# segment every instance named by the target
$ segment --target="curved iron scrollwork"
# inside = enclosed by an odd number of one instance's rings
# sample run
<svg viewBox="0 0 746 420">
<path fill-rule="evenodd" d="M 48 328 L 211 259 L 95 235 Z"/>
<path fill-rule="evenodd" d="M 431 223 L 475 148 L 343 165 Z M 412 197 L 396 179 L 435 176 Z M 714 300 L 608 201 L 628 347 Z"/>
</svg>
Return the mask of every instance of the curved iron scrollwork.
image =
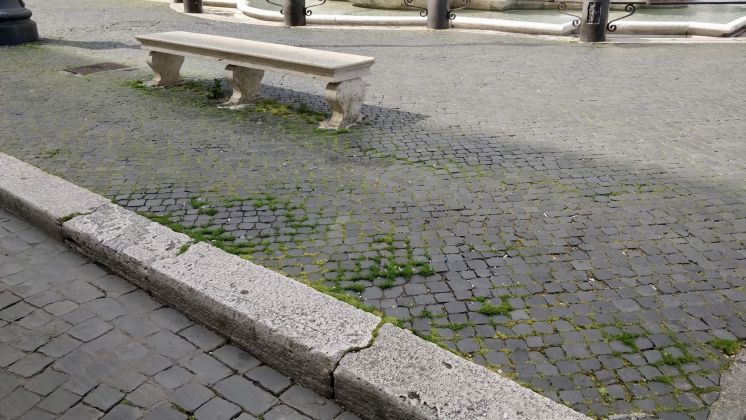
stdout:
<svg viewBox="0 0 746 420">
<path fill-rule="evenodd" d="M 281 8 L 280 11 L 281 14 L 284 15 L 284 6 L 283 4 L 279 4 L 269 0 L 266 0 L 267 3 L 277 6 Z"/>
<path fill-rule="evenodd" d="M 305 12 L 306 16 L 310 16 L 312 15 L 312 11 L 311 10 L 307 10 L 313 7 L 317 7 L 322 5 L 326 3 L 326 0 L 323 0 L 319 3 L 314 5 L 308 6 L 305 7 Z"/>
<path fill-rule="evenodd" d="M 574 18 L 572 22 L 573 27 L 580 27 L 581 17 L 576 15 L 565 12 L 567 8 L 567 4 L 564 2 L 558 2 L 557 4 L 557 8 L 558 12 L 564 15 L 569 16 Z"/>
<path fill-rule="evenodd" d="M 607 31 L 610 32 L 614 32 L 617 30 L 617 26 L 613 23 L 623 19 L 624 19 L 632 15 L 636 12 L 636 8 L 634 4 L 628 4 L 624 7 L 626 12 L 627 10 L 628 14 L 613 20 L 607 23 Z"/>
<path fill-rule="evenodd" d="M 470 6 L 471 0 L 462 0 L 463 6 L 449 10 L 449 20 L 454 20 L 456 17 L 455 13 L 452 12 L 468 8 Z"/>
<path fill-rule="evenodd" d="M 424 8 L 413 5 L 414 0 L 404 0 L 404 6 L 412 8 L 419 9 L 419 13 L 421 17 L 427 17 L 428 13 L 428 12 L 427 8 Z"/>
</svg>

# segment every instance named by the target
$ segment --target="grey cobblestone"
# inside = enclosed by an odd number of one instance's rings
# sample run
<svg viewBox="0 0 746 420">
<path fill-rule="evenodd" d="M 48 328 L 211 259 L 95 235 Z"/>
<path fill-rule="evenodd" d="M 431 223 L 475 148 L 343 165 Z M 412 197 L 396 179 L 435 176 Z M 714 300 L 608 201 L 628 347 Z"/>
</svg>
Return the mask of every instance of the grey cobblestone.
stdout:
<svg viewBox="0 0 746 420">
<path fill-rule="evenodd" d="M 23 282 L 33 289 L 36 282 L 50 288 L 42 297 L 38 293 L 12 303 L 38 304 L 46 308 L 56 296 L 72 296 L 74 291 L 88 290 L 80 300 L 89 309 L 58 310 L 56 315 L 50 312 L 43 318 L 31 313 L 0 328 L 0 418 L 40 420 L 57 418 L 75 420 L 95 419 L 186 418 L 193 415 L 197 418 L 217 419 L 223 414 L 227 420 L 240 413 L 245 418 L 283 416 L 287 407 L 277 399 L 293 382 L 203 327 L 196 327 L 181 314 L 151 301 L 149 297 L 126 285 L 117 277 L 107 274 L 74 254 L 63 245 L 0 208 L 0 239 L 7 232 L 6 227 L 12 225 L 15 233 L 29 239 L 28 247 L 0 245 L 0 269 L 8 271 L 6 262 L 11 261 L 18 266 L 11 271 L 16 275 L 34 274 Z M 336 404 L 309 391 L 294 404 L 302 404 L 305 397 L 310 409 L 315 404 Z M 15 283 L 0 275 L 0 290 Z M 46 320 L 45 325 L 23 320 L 29 317 Z M 37 332 L 48 324 L 56 324 L 44 334 Z M 212 384 L 228 376 L 233 380 L 220 385 Z M 218 391 L 236 403 L 216 397 Z M 113 311 L 105 307 L 104 302 L 113 303 Z M 237 376 L 247 372 L 252 373 L 248 378 Z"/>
<path fill-rule="evenodd" d="M 196 411 L 195 416 L 198 420 L 217 419 L 230 419 L 240 413 L 241 411 L 240 407 L 230 402 L 218 397 L 215 397 Z"/>
<path fill-rule="evenodd" d="M 632 406 L 651 413 L 658 410 L 645 385 L 658 368 L 663 376 L 695 389 L 688 377 L 718 373 L 730 360 L 707 343 L 717 337 L 746 338 L 743 307 L 746 270 L 743 178 L 746 172 L 742 102 L 745 87 L 737 71 L 744 63 L 737 46 L 707 45 L 588 48 L 549 41 L 461 32 L 376 31 L 374 43 L 368 31 L 313 29 L 298 35 L 275 28 L 197 20 L 172 13 L 164 4 L 106 2 L 107 14 L 66 1 L 63 12 L 75 19 L 57 19 L 61 0 L 28 2 L 51 41 L 36 48 L 2 51 L 9 89 L 0 120 L 0 149 L 101 193 L 134 210 L 171 217 L 173 222 L 223 228 L 235 237 L 239 253 L 263 265 L 312 282 L 321 279 L 401 319 L 405 327 L 473 355 L 473 359 L 509 375 L 539 372 L 535 388 L 551 398 L 577 387 L 576 375 L 625 388 Z M 204 92 L 138 92 L 122 86 L 123 78 L 148 78 L 141 51 L 133 47 L 132 31 L 189 30 L 371 55 L 377 58 L 364 111 L 367 122 L 345 134 L 319 135 L 301 120 L 248 111 L 234 117 L 204 103 Z M 317 84 L 303 79 L 267 74 L 261 94 L 282 103 L 328 112 Z M 384 280 L 365 275 L 376 262 L 385 270 L 390 255 L 400 264 L 411 252 L 411 262 L 422 256 L 433 272 Z M 92 60 L 125 62 L 138 68 L 134 73 L 111 72 L 73 79 L 56 70 Z M 118 299 L 126 289 L 91 288 L 75 283 L 86 294 L 64 293 L 50 306 L 55 313 L 102 297 Z M 0 342 L 30 353 L 50 341 L 47 332 L 21 335 L 0 323 Z M 160 328 L 179 334 L 193 323 L 168 308 L 146 314 Z M 574 407 L 598 416 L 631 408 L 590 394 Z M 33 281 L 23 266 L 0 265 L 0 279 L 10 288 Z M 150 354 L 135 368 L 150 376 L 171 367 L 168 357 Z M 185 72 L 200 79 L 223 77 L 216 69 L 186 60 Z M 504 314 L 484 315 L 477 297 L 499 306 L 504 296 L 511 307 Z M 69 267 L 87 265 L 84 282 L 108 278 L 92 265 L 70 259 Z M 241 375 L 252 369 L 253 361 L 231 363 L 215 353 L 214 357 Z M 62 316 L 73 328 L 87 312 L 78 307 Z M 218 211 L 212 216 L 191 206 L 192 198 Z M 36 246 L 13 238 L 6 247 L 18 250 Z M 51 98 L 37 87 L 39 77 L 57 93 Z M 440 320 L 471 325 L 459 330 L 443 328 Z M 672 390 L 663 402 L 682 408 Z M 687 350 L 688 354 L 663 356 L 668 348 Z M 23 232 L 12 220 L 0 229 Z M 37 68 L 44 76 L 26 77 L 27 68 Z M 145 22 L 136 30 L 121 22 Z M 104 32 L 84 21 L 107 25 Z M 417 67 L 417 76 L 402 71 Z"/>
</svg>

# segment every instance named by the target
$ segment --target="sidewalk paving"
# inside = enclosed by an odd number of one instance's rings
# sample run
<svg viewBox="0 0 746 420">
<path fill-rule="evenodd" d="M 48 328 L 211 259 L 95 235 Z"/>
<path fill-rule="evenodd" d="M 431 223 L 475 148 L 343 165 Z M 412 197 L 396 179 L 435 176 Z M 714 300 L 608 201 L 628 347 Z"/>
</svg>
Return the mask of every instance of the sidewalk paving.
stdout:
<svg viewBox="0 0 746 420">
<path fill-rule="evenodd" d="M 278 419 L 352 420 L 358 417 L 329 400 L 294 382 L 175 310 L 160 305 L 141 290 L 72 252 L 63 244 L 19 218 L 0 208 L 0 418 L 37 420 L 52 419 L 185 419 L 189 416 L 199 419 Z"/>
</svg>

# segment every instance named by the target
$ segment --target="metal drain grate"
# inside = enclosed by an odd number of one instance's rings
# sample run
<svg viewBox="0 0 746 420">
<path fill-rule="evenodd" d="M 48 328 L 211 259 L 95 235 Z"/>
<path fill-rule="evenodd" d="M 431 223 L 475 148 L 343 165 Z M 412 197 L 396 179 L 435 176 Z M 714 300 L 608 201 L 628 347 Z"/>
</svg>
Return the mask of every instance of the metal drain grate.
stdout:
<svg viewBox="0 0 746 420">
<path fill-rule="evenodd" d="M 64 71 L 76 74 L 82 75 L 86 75 L 99 72 L 122 69 L 129 67 L 118 63 L 109 62 L 103 62 L 84 66 L 65 68 Z"/>
</svg>

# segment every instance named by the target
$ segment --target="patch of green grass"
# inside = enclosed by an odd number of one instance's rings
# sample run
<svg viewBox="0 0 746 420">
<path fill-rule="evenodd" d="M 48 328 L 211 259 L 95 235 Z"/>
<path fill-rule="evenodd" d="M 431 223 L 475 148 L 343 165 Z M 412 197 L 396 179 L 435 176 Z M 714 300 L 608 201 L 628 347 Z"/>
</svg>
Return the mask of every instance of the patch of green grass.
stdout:
<svg viewBox="0 0 746 420">
<path fill-rule="evenodd" d="M 192 208 L 197 209 L 198 209 L 205 205 L 206 203 L 205 201 L 198 197 L 194 197 L 190 199 L 190 204 Z"/>
<path fill-rule="evenodd" d="M 737 354 L 740 350 L 742 345 L 740 341 L 734 340 L 722 339 L 718 338 L 708 343 L 725 354 L 729 356 L 733 356 Z"/>
<path fill-rule="evenodd" d="M 423 309 L 420 313 L 419 317 L 424 318 L 430 319 L 434 319 L 435 317 L 433 313 L 429 310 L 427 309 Z"/>
<path fill-rule="evenodd" d="M 428 264 L 426 264 L 419 267 L 418 274 L 425 277 L 431 276 L 436 273 L 435 272 L 433 268 Z"/>
<path fill-rule="evenodd" d="M 60 221 L 60 223 L 64 223 L 78 216 L 84 215 L 88 213 L 82 213 L 76 212 L 71 214 L 70 214 L 61 218 Z"/>
<path fill-rule="evenodd" d="M 191 243 L 188 243 L 181 246 L 177 254 L 178 255 L 180 255 L 188 251 L 188 250 L 191 246 Z"/>
<path fill-rule="evenodd" d="M 719 392 L 721 388 L 717 387 L 693 387 L 691 391 L 693 393 L 698 396 L 704 394 L 715 392 Z"/>
<path fill-rule="evenodd" d="M 349 290 L 354 291 L 358 293 L 362 293 L 365 289 L 365 288 L 366 287 L 361 284 L 351 284 L 353 285 L 348 285 L 343 287 L 344 290 Z"/>
<path fill-rule="evenodd" d="M 449 323 L 443 324 L 438 326 L 439 328 L 448 329 L 455 331 L 459 331 L 471 326 L 473 326 L 476 324 L 472 321 L 468 321 L 466 322 L 453 323 Z"/>
<path fill-rule="evenodd" d="M 222 84 L 220 79 L 214 79 L 208 90 L 207 98 L 213 100 L 220 99 L 224 97 L 225 95 L 222 88 Z"/>
<path fill-rule="evenodd" d="M 47 158 L 52 158 L 58 156 L 62 151 L 62 149 L 56 148 L 52 149 L 50 149 L 44 150 L 39 153 L 39 157 L 49 159 Z"/>
<path fill-rule="evenodd" d="M 218 213 L 218 210 L 214 208 L 210 207 L 207 208 L 203 207 L 204 208 L 200 208 L 198 214 L 204 215 L 213 216 Z"/>
<path fill-rule="evenodd" d="M 605 339 L 609 342 L 614 341 L 618 341 L 635 350 L 639 350 L 635 342 L 642 335 L 635 333 L 623 332 L 620 334 L 607 334 Z"/>
<path fill-rule="evenodd" d="M 268 207 L 271 211 L 276 211 L 278 207 L 279 203 L 279 199 L 276 197 L 268 193 L 264 193 L 259 197 L 253 200 L 253 204 L 255 208 Z"/>
<path fill-rule="evenodd" d="M 682 356 L 674 356 L 666 352 L 662 352 L 662 360 L 656 364 L 664 364 L 672 366 L 679 366 L 690 363 L 695 362 L 697 359 L 684 351 Z"/>
<path fill-rule="evenodd" d="M 316 128 L 312 131 L 317 134 L 329 136 L 333 136 L 350 133 L 351 132 L 350 130 L 345 128 L 341 129 L 333 130 L 329 130 L 320 128 Z"/>
<path fill-rule="evenodd" d="M 18 45 L 13 46 L 10 48 L 19 49 L 29 49 L 33 50 L 42 48 L 42 43 L 38 41 L 33 41 L 35 42 L 30 42 Z"/>
<path fill-rule="evenodd" d="M 291 107 L 289 106 L 270 99 L 260 99 L 254 104 L 254 109 L 259 112 L 266 112 L 276 116 L 286 117 L 291 115 Z"/>
<path fill-rule="evenodd" d="M 481 307 L 478 312 L 485 315 L 489 316 L 496 315 L 506 315 L 510 313 L 514 309 L 508 301 L 508 297 L 501 297 L 502 302 L 498 305 L 493 304 L 488 301 L 484 301 Z"/>
<path fill-rule="evenodd" d="M 138 90 L 148 90 L 148 87 L 144 81 L 140 80 L 132 80 L 130 81 L 126 81 L 122 83 L 123 86 Z"/>
<path fill-rule="evenodd" d="M 168 87 L 171 89 L 176 90 L 192 91 L 201 92 L 205 91 L 205 87 L 202 82 L 194 80 L 184 80 Z"/>
<path fill-rule="evenodd" d="M 675 379 L 671 376 L 659 376 L 654 378 L 650 381 L 653 381 L 663 383 L 668 385 L 672 385 L 674 380 Z"/>
<path fill-rule="evenodd" d="M 314 124 L 318 123 L 322 121 L 326 118 L 326 114 L 314 111 L 308 107 L 305 103 L 301 103 L 301 105 L 297 108 L 297 112 L 306 123 L 310 124 Z"/>
</svg>

